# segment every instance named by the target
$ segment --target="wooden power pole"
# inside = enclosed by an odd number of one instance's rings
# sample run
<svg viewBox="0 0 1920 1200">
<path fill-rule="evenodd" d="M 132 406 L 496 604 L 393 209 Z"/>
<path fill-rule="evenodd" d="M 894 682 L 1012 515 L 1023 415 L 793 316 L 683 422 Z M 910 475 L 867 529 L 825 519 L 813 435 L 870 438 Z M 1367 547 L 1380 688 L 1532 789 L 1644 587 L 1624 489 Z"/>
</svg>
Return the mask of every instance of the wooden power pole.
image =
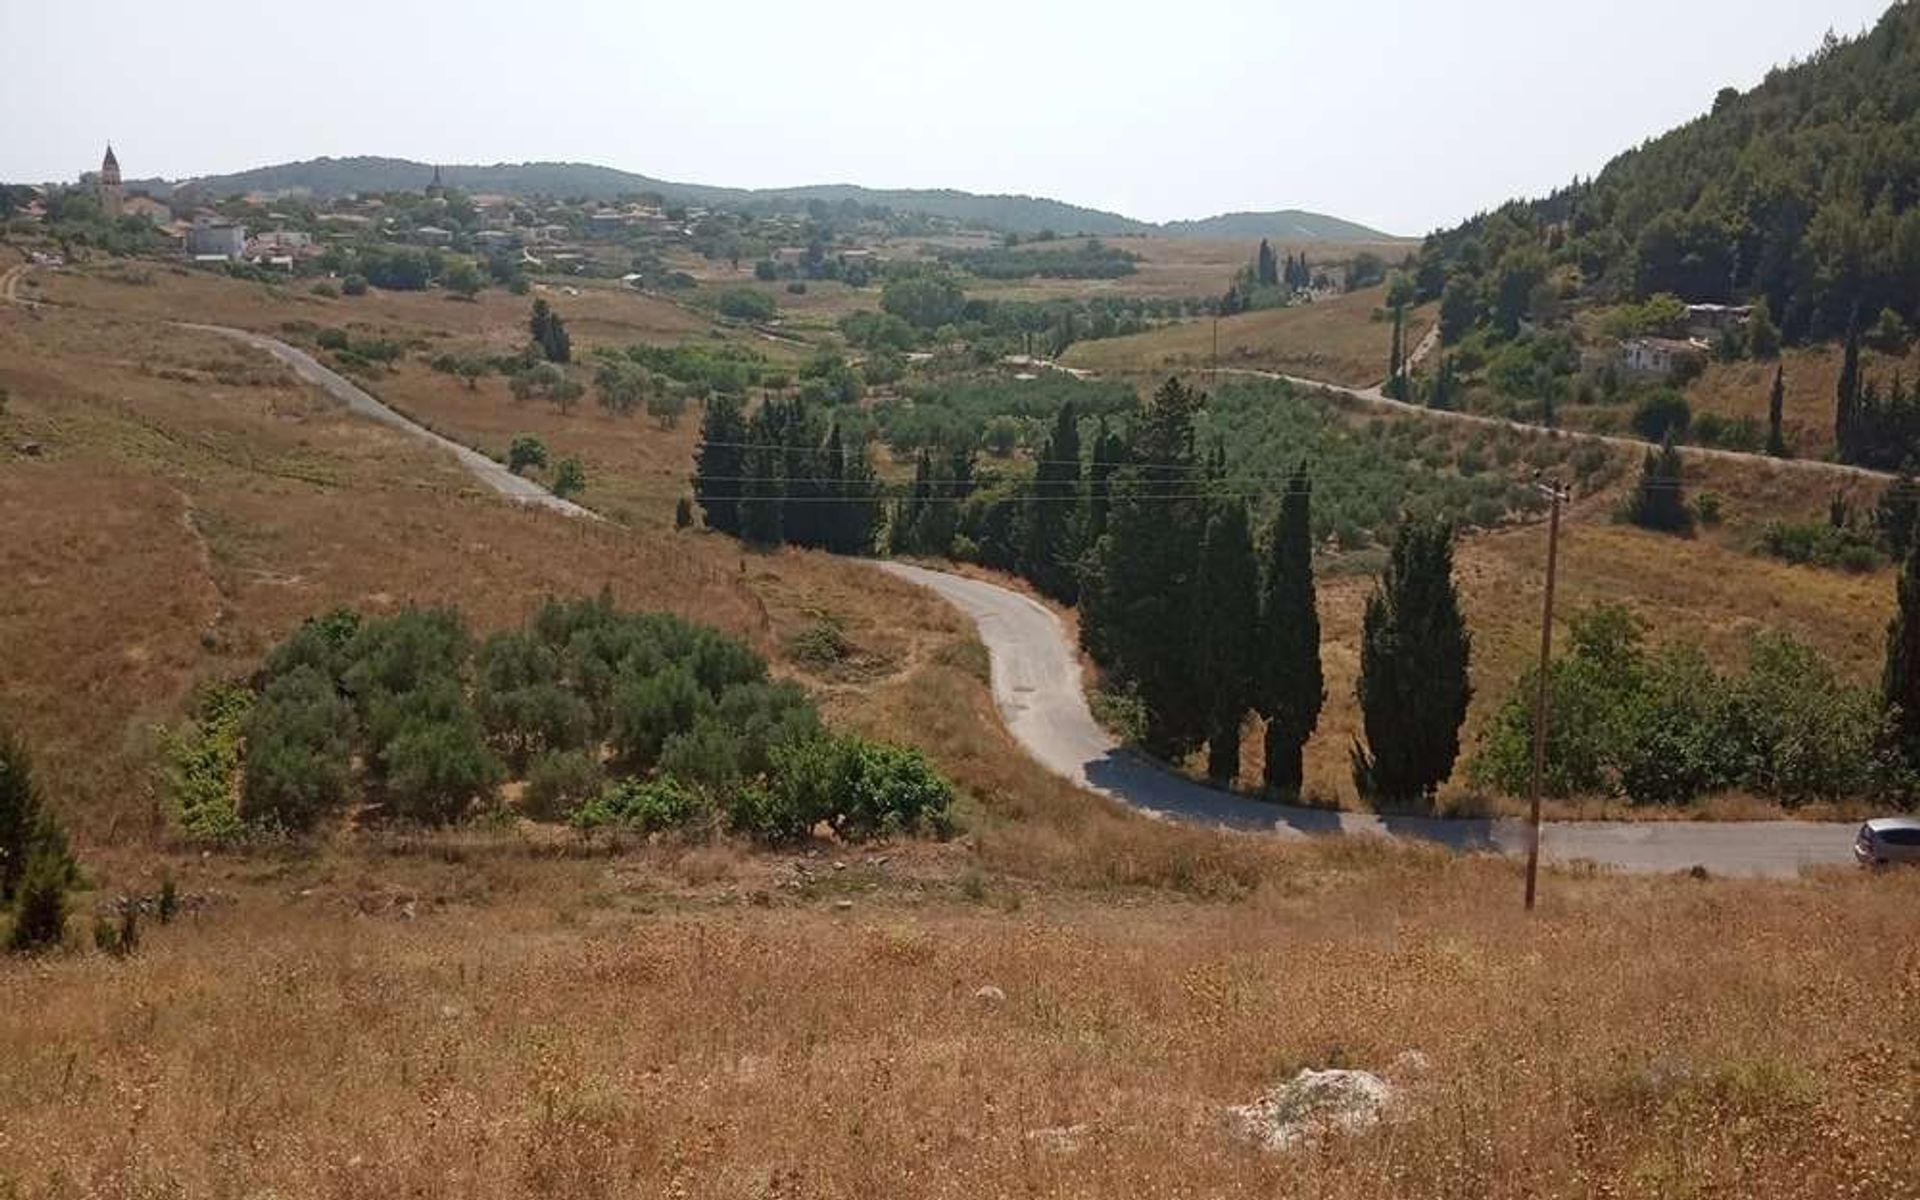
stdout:
<svg viewBox="0 0 1920 1200">
<path fill-rule="evenodd" d="M 1529 912 L 1535 907 L 1541 832 L 1541 806 L 1548 725 L 1549 679 L 1557 558 L 1557 545 L 1562 507 L 1570 493 L 1556 482 L 1536 481 L 1536 489 L 1550 501 L 1549 538 L 1533 741 L 1533 763 L 1530 794 L 1530 824 L 1525 897 L 1525 907 Z"/>
</svg>

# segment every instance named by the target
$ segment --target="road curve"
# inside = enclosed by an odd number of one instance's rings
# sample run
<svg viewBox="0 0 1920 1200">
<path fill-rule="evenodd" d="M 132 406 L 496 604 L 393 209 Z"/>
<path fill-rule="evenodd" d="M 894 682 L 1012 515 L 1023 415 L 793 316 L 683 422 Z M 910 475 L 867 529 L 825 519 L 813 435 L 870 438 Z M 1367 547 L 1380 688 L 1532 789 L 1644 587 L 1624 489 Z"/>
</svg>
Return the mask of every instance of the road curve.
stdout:
<svg viewBox="0 0 1920 1200">
<path fill-rule="evenodd" d="M 1093 720 L 1083 694 L 1078 657 L 1059 618 L 1032 598 L 984 581 L 896 562 L 881 562 L 879 569 L 933 591 L 968 615 L 990 654 L 992 687 L 997 708 L 1016 741 L 1045 768 L 1071 782 L 1160 817 L 1299 837 L 1317 833 L 1370 834 L 1435 842 L 1459 850 L 1525 854 L 1527 829 L 1520 821 L 1376 815 L 1277 805 L 1214 789 L 1176 775 L 1125 750 Z M 1561 863 L 1587 861 L 1633 872 L 1662 873 L 1702 866 L 1717 874 L 1785 877 L 1807 866 L 1851 864 L 1852 823 L 1772 822 L 1568 822 L 1547 824 L 1542 835 L 1543 857 Z"/>
<path fill-rule="evenodd" d="M 473 477 L 508 499 L 572 516 L 600 520 L 599 514 L 550 493 L 535 482 L 516 475 L 500 463 L 460 443 L 439 434 L 398 413 L 344 377 L 317 362 L 311 355 L 276 339 L 249 331 L 213 325 L 184 323 L 182 327 L 231 338 L 271 354 L 290 367 L 301 380 L 318 387 L 356 413 L 382 423 L 452 454 Z"/>
</svg>

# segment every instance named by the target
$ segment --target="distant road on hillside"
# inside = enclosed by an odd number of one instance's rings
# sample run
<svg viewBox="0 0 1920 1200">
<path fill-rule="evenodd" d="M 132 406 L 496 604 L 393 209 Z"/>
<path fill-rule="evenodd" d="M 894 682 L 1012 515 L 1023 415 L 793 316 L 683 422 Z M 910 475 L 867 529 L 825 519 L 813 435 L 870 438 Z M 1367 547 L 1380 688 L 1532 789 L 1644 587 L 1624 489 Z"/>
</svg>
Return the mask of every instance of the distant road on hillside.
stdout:
<svg viewBox="0 0 1920 1200">
<path fill-rule="evenodd" d="M 991 583 L 901 563 L 882 562 L 879 569 L 936 592 L 972 619 L 991 657 L 993 698 L 1014 739 L 1047 770 L 1074 783 L 1160 817 L 1296 837 L 1318 833 L 1369 834 L 1434 842 L 1457 850 L 1525 854 L 1527 828 L 1521 821 L 1388 816 L 1277 805 L 1207 787 L 1125 751 L 1093 720 L 1082 691 L 1079 658 L 1058 618 L 1036 600 Z M 1719 875 L 1794 876 L 1803 866 L 1850 865 L 1855 823 L 1773 822 L 1573 822 L 1548 824 L 1543 835 L 1543 856 L 1557 863 L 1588 861 L 1633 872 L 1662 873 L 1702 866 Z"/>
<path fill-rule="evenodd" d="M 1383 410 L 1424 415 L 1431 418 L 1486 427 L 1504 427 L 1521 431 L 1548 432 L 1546 427 L 1533 423 L 1451 410 L 1439 410 L 1385 396 L 1380 385 L 1359 388 L 1253 368 L 1216 367 L 1207 371 L 1218 376 L 1236 375 L 1282 381 L 1304 388 L 1318 389 L 1342 395 L 1367 406 Z M 1687 456 L 1786 470 L 1809 471 L 1844 477 L 1882 480 L 1894 478 L 1889 472 L 1816 459 L 1778 458 L 1761 453 L 1685 445 L 1680 449 Z M 1658 448 L 1652 443 L 1632 437 L 1592 433 L 1576 430 L 1559 430 L 1560 435 L 1581 439 L 1594 439 L 1610 446 L 1641 451 Z M 1437 343 L 1437 329 L 1417 347 L 1409 365 L 1426 356 Z"/>
<path fill-rule="evenodd" d="M 250 331 L 211 325 L 183 323 L 182 327 L 227 337 L 265 351 L 289 366 L 303 381 L 318 387 L 357 414 L 372 419 L 452 454 L 470 474 L 493 490 L 516 502 L 545 508 L 570 516 L 599 520 L 597 513 L 554 495 L 532 481 L 512 473 L 504 465 L 460 443 L 439 434 L 398 413 L 344 377 L 326 367 L 305 352 L 276 339 Z"/>
</svg>

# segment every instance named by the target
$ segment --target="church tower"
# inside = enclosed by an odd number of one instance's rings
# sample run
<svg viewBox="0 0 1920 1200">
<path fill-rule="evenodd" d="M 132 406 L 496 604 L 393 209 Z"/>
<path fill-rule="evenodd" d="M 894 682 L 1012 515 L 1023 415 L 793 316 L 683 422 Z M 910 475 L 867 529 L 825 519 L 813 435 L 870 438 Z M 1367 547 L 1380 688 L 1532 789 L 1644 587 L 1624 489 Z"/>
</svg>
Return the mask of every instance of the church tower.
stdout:
<svg viewBox="0 0 1920 1200">
<path fill-rule="evenodd" d="M 122 215 L 123 199 L 122 178 L 120 168 L 113 150 L 109 143 L 101 167 L 97 187 L 97 197 L 103 213 L 110 219 L 117 219 Z"/>
</svg>

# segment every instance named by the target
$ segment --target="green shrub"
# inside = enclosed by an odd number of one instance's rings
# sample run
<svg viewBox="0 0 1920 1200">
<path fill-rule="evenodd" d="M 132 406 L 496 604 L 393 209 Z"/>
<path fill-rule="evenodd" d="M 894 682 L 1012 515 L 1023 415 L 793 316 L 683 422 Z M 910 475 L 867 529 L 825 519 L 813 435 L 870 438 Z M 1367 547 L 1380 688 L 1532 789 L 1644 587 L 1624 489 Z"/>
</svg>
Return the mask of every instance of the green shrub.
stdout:
<svg viewBox="0 0 1920 1200">
<path fill-rule="evenodd" d="M 1836 526 L 1830 522 L 1791 522 L 1769 521 L 1761 529 L 1758 546 L 1764 554 L 1793 564 L 1865 572 L 1880 568 L 1886 560 L 1875 533 L 1851 524 Z"/>
<path fill-rule="evenodd" d="M 792 742 L 775 750 L 771 785 L 765 798 L 757 798 L 749 815 L 755 824 L 740 831 L 763 840 L 791 840 L 824 820 L 844 840 L 862 841 L 883 833 L 945 833 L 952 796 L 951 786 L 915 750 L 865 741 L 857 737 L 821 738 Z"/>
<path fill-rule="evenodd" d="M 516 768 L 523 768 L 536 753 L 583 748 L 594 731 L 593 713 L 585 701 L 567 686 L 561 653 L 522 631 L 502 631 L 486 639 L 475 656 L 476 677 L 472 702 L 491 746 Z"/>
<path fill-rule="evenodd" d="M 1676 440 L 1686 432 L 1691 422 L 1691 409 L 1684 397 L 1672 388 L 1659 388 L 1650 393 L 1636 405 L 1630 424 L 1634 432 L 1648 441 L 1661 442 L 1671 434 Z"/>
<path fill-rule="evenodd" d="M 521 474 L 530 468 L 545 468 L 548 463 L 548 451 L 542 440 L 532 435 L 518 435 L 511 442 L 507 457 L 506 465 L 512 473 Z"/>
<path fill-rule="evenodd" d="M 606 783 L 598 760 L 589 751 L 577 750 L 546 751 L 534 758 L 529 766 L 521 808 L 524 814 L 536 820 L 559 820 L 599 795 Z"/>
<path fill-rule="evenodd" d="M 11 901 L 21 892 L 34 859 L 41 856 L 62 865 L 63 882 L 72 874 L 73 866 L 64 834 L 46 807 L 25 745 L 8 730 L 0 727 L 0 906 Z"/>
<path fill-rule="evenodd" d="M 687 826 L 709 811 L 709 804 L 702 793 L 669 775 L 649 781 L 630 778 L 617 781 L 576 807 L 570 819 L 577 828 L 590 829 L 617 826 L 643 832 L 654 832 Z"/>
<path fill-rule="evenodd" d="M 736 288 L 720 292 L 715 305 L 721 315 L 729 318 L 752 321 L 767 321 L 775 315 L 776 307 L 774 299 L 765 293 L 746 288 Z"/>
<path fill-rule="evenodd" d="M 328 299 L 338 298 L 340 294 L 339 290 L 331 283 L 323 281 L 314 284 L 309 290 L 315 296 Z"/>
<path fill-rule="evenodd" d="M 703 690 L 688 667 L 677 664 L 654 674 L 630 679 L 620 687 L 614 696 L 612 742 L 617 757 L 627 769 L 643 773 L 655 766 L 668 739 L 691 730 L 712 704 L 711 697 Z"/>
<path fill-rule="evenodd" d="M 830 666 L 844 660 L 851 651 L 851 645 L 837 622 L 823 619 L 814 622 L 795 634 L 788 642 L 789 654 L 794 660 L 816 666 Z"/>
<path fill-rule="evenodd" d="M 16 953 L 31 953 L 57 947 L 64 938 L 67 910 L 66 891 L 72 866 L 64 854 L 42 845 L 25 864 L 17 894 L 13 923 L 9 936 L 9 949 Z"/>
<path fill-rule="evenodd" d="M 172 815 L 177 825 L 190 840 L 215 843 L 229 841 L 242 831 L 239 804 L 242 732 L 255 698 L 251 690 L 241 685 L 216 683 L 201 688 L 195 718 L 161 734 L 163 774 L 171 799 Z"/>
<path fill-rule="evenodd" d="M 1810 800 L 1881 795 L 1900 785 L 1898 770 L 1885 751 L 1885 716 L 1873 692 L 1843 683 L 1812 649 L 1771 633 L 1754 638 L 1744 675 L 1715 672 L 1696 649 L 1681 646 L 1650 655 L 1641 647 L 1641 624 L 1618 606 L 1598 606 L 1574 618 L 1572 651 L 1554 660 L 1549 673 L 1550 715 L 1543 790 L 1553 796 L 1620 795 L 1637 804 L 1679 805 L 1719 790 L 1741 788 L 1794 805 Z M 1475 783 L 1519 795 L 1529 786 L 1536 674 L 1522 679 L 1489 721 L 1469 771 Z"/>
<path fill-rule="evenodd" d="M 446 824 L 463 818 L 477 801 L 489 800 L 505 772 L 487 746 L 481 726 L 454 679 L 441 679 L 377 700 L 366 724 L 373 763 L 391 815 L 426 824 Z"/>
<path fill-rule="evenodd" d="M 357 274 L 349 274 L 344 279 L 341 285 L 341 290 L 344 295 L 351 297 L 364 296 L 368 290 L 368 281 L 364 276 Z"/>
<path fill-rule="evenodd" d="M 335 689 L 332 680 L 311 665 L 301 665 L 269 683 L 242 722 L 246 744 L 241 795 L 243 816 L 251 822 L 262 822 L 293 831 L 307 830 L 344 803 L 351 787 L 350 734 L 354 726 L 353 710 Z"/>
<path fill-rule="evenodd" d="M 315 336 L 316 344 L 321 348 L 333 351 L 340 351 L 348 349 L 351 343 L 350 335 L 343 329 L 328 327 L 319 329 Z"/>
</svg>

